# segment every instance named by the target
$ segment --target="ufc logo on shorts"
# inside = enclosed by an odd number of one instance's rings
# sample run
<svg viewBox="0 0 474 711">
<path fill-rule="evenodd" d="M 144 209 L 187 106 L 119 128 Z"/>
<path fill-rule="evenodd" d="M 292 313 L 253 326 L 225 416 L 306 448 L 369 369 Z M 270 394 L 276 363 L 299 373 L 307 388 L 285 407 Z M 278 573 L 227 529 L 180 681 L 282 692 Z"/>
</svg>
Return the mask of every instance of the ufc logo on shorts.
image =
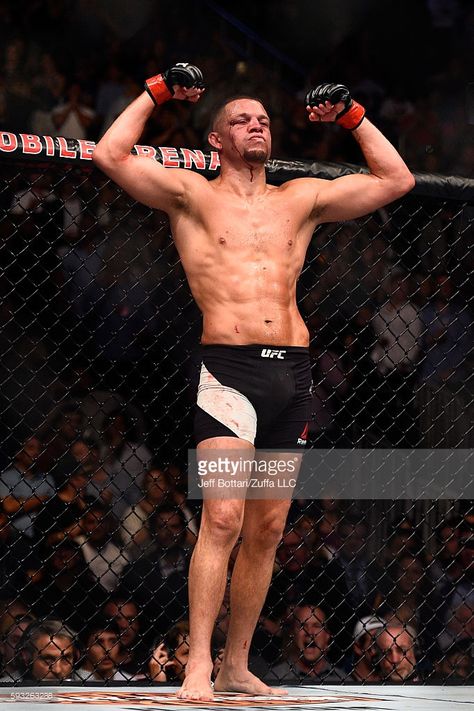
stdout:
<svg viewBox="0 0 474 711">
<path fill-rule="evenodd" d="M 278 350 L 266 349 L 262 349 L 261 356 L 261 357 L 268 358 L 273 358 L 284 359 L 284 355 L 286 352 L 286 350 Z"/>
</svg>

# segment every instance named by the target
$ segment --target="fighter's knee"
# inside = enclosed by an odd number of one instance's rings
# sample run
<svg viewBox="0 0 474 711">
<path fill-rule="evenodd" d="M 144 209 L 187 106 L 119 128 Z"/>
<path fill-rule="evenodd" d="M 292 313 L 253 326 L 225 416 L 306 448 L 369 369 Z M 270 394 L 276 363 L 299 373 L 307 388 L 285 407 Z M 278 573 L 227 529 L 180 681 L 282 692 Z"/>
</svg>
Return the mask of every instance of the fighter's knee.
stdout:
<svg viewBox="0 0 474 711">
<path fill-rule="evenodd" d="M 205 528 L 212 540 L 214 544 L 229 545 L 234 544 L 241 532 L 242 520 L 242 516 L 239 510 L 223 511 L 208 513 L 203 521 Z"/>
<path fill-rule="evenodd" d="M 283 533 L 285 522 L 281 517 L 275 516 L 269 516 L 263 518 L 255 528 L 252 534 L 253 543 L 261 547 L 270 548 L 275 548 L 281 540 Z"/>
</svg>

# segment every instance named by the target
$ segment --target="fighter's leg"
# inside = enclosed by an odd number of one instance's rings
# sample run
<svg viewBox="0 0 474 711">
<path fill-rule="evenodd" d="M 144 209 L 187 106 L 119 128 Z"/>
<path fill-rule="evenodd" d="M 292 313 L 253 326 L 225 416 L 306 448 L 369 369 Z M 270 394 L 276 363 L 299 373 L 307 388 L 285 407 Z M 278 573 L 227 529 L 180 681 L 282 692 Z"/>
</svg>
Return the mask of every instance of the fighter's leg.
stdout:
<svg viewBox="0 0 474 711">
<path fill-rule="evenodd" d="M 289 498 L 282 500 L 247 500 L 242 531 L 242 540 L 232 576 L 230 605 L 231 615 L 226 645 L 222 665 L 215 683 L 216 690 L 237 691 L 255 694 L 281 694 L 281 690 L 271 689 L 248 670 L 248 655 L 252 638 L 271 580 L 276 548 L 282 536 L 290 504 Z"/>
<path fill-rule="evenodd" d="M 190 648 L 189 658 L 186 668 L 186 677 L 177 697 L 192 700 L 211 700 L 213 696 L 210 681 L 212 669 L 211 648 L 211 639 L 215 623 L 224 595 L 229 557 L 242 528 L 245 499 L 236 500 L 230 499 L 204 499 L 201 524 L 197 541 L 192 558 L 189 575 L 190 634 L 189 638 Z M 235 450 L 236 454 L 243 451 L 252 458 L 254 449 L 250 443 L 235 437 L 215 437 L 202 441 L 198 446 L 198 452 L 214 449 L 227 450 Z"/>
</svg>

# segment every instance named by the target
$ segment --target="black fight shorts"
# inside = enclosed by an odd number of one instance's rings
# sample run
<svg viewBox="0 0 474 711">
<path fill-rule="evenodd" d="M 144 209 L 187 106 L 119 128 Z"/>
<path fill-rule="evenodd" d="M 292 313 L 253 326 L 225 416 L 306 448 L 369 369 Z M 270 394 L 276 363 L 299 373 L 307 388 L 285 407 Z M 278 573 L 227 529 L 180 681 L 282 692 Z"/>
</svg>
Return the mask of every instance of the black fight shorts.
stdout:
<svg viewBox="0 0 474 711">
<path fill-rule="evenodd" d="M 294 449 L 305 448 L 311 409 L 311 373 L 308 349 L 303 347 L 279 347 L 259 345 L 240 346 L 222 345 L 202 346 L 203 354 L 194 425 L 196 444 L 206 439 L 216 437 L 237 437 L 252 443 L 256 448 L 275 449 Z"/>
</svg>

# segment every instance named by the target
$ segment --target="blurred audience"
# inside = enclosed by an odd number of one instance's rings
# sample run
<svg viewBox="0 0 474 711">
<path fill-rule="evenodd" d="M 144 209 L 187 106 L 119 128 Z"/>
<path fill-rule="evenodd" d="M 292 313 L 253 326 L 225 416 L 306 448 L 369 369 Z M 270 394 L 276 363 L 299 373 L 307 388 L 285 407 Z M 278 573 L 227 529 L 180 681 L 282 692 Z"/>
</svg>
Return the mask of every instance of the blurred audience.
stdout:
<svg viewBox="0 0 474 711">
<path fill-rule="evenodd" d="M 80 678 L 74 670 L 79 654 L 75 633 L 59 619 L 46 619 L 32 622 L 22 634 L 19 644 L 19 652 L 21 681 L 31 682 L 46 681 L 52 684 L 65 681 L 78 681 Z"/>
<path fill-rule="evenodd" d="M 67 538 L 52 546 L 44 565 L 44 577 L 35 587 L 31 586 L 25 591 L 28 595 L 31 609 L 39 616 L 56 616 L 80 632 L 86 624 L 104 604 L 106 599 L 106 594 L 104 590 L 93 577 L 85 563 L 79 547 L 75 542 Z"/>
<path fill-rule="evenodd" d="M 105 591 L 112 592 L 117 588 L 121 574 L 125 566 L 129 563 L 130 559 L 121 545 L 118 533 L 118 524 L 110 508 L 106 504 L 96 501 L 89 505 L 81 520 L 80 528 L 82 532 L 73 539 L 79 545 L 81 553 L 93 579 L 97 581 Z"/>
<path fill-rule="evenodd" d="M 0 654 L 2 662 L 2 669 L 0 678 L 0 682 L 12 682 L 20 680 L 22 675 L 20 670 L 22 665 L 19 657 L 19 653 L 18 649 L 23 633 L 35 619 L 32 615 L 27 615 L 12 624 L 8 631 L 4 634 L 0 642 Z"/>
<path fill-rule="evenodd" d="M 0 475 L 0 496 L 2 509 L 9 517 L 9 521 L 14 528 L 30 537 L 34 535 L 33 523 L 38 510 L 55 492 L 55 484 L 52 477 L 41 472 L 38 467 L 38 461 L 42 447 L 39 438 L 34 436 L 26 440 L 19 452 L 15 455 L 13 465 Z"/>
<path fill-rule="evenodd" d="M 472 651 L 473 639 L 469 638 L 455 643 L 446 650 L 444 654 L 441 654 L 435 665 L 434 674 L 429 678 L 438 683 L 442 683 L 451 682 L 460 684 L 472 681 L 474 673 L 474 663 Z"/>
<path fill-rule="evenodd" d="M 185 544 L 186 524 L 181 510 L 173 507 L 164 505 L 156 510 L 150 523 L 153 545 L 143 554 L 124 568 L 119 587 L 133 597 L 142 610 L 147 624 L 153 625 L 156 632 L 164 634 L 173 622 L 187 614 L 187 574 L 189 563 L 189 552 Z"/>
<path fill-rule="evenodd" d="M 82 635 L 84 653 L 81 663 L 80 677 L 84 682 L 130 681 L 131 675 L 119 669 L 120 649 L 120 629 L 114 620 L 101 619 L 97 616 L 83 629 Z"/>
<path fill-rule="evenodd" d="M 177 491 L 174 481 L 169 472 L 158 466 L 152 466 L 146 471 L 143 481 L 144 496 L 124 511 L 121 519 L 120 532 L 121 538 L 128 553 L 136 558 L 141 552 L 147 548 L 153 538 L 149 528 L 149 522 L 156 510 L 163 505 L 170 505 L 179 507 L 185 517 L 187 526 L 186 537 L 188 543 L 193 544 L 198 531 L 195 519 L 185 502 L 185 497 Z"/>
<path fill-rule="evenodd" d="M 122 670 L 135 676 L 141 672 L 150 652 L 147 643 L 149 633 L 144 627 L 141 621 L 142 617 L 140 609 L 133 599 L 122 594 L 118 590 L 109 597 L 102 610 L 104 617 L 114 620 L 120 630 L 118 667 Z"/>
<path fill-rule="evenodd" d="M 55 179 L 37 169 L 5 183 L 3 237 L 10 228 L 14 238 L 5 241 L 1 270 L 9 296 L 2 307 L 2 408 L 39 421 L 0 479 L 0 647 L 3 681 L 180 681 L 188 658 L 187 577 L 190 553 L 198 530 L 193 510 L 165 464 L 162 448 L 168 447 L 174 460 L 182 443 L 182 421 L 167 406 L 188 383 L 175 381 L 178 346 L 180 368 L 193 349 L 175 337 L 172 314 L 197 323 L 161 214 L 132 213 L 126 198 L 96 175 Z M 448 446 L 471 446 L 466 433 L 472 421 L 472 316 L 467 285 L 472 265 L 465 248 L 466 212 L 423 201 L 421 212 L 410 196 L 401 207 L 379 211 L 372 219 L 318 229 L 311 247 L 312 270 L 302 275 L 303 308 L 311 330 L 315 388 L 311 441 L 315 447 L 351 444 L 362 437 L 372 445 L 412 447 L 419 443 L 419 418 L 425 446 L 440 446 L 428 433 L 436 420 L 453 433 Z M 384 542 L 361 516 L 346 515 L 340 501 L 326 500 L 309 506 L 304 500 L 294 503 L 288 527 L 278 548 L 271 588 L 251 647 L 251 668 L 260 675 L 264 662 L 273 664 L 271 681 L 340 682 L 352 662 L 352 680 L 367 683 L 415 681 L 423 672 L 439 681 L 472 679 L 474 587 L 473 514 L 442 520 L 432 537 L 410 513 L 384 525 Z M 21 14 L 2 4 L 0 113 L 3 129 L 96 140 L 127 105 L 142 92 L 142 77 L 159 72 L 180 56 L 178 48 L 191 45 L 180 13 L 167 15 L 167 25 L 178 38 L 173 48 L 159 33 L 131 29 L 125 41 L 114 25 L 106 29 L 93 2 L 86 17 L 75 0 L 67 8 L 56 2 L 32 4 Z M 473 15 L 469 3 L 426 1 L 424 13 L 393 2 L 388 10 L 391 34 L 355 33 L 331 56 L 312 56 L 311 83 L 325 80 L 318 66 L 334 77 L 346 73 L 352 91 L 415 169 L 472 176 L 473 132 L 463 113 Z M 213 101 L 238 90 L 262 96 L 272 116 L 275 157 L 360 162 L 357 146 L 337 126 L 317 133 L 304 115 L 302 78 L 290 90 L 280 82 L 269 82 L 265 64 L 243 57 L 216 33 L 221 61 L 210 55 L 198 26 L 193 33 L 193 53 L 206 75 L 208 91 L 197 107 L 174 101 L 151 118 L 140 142 L 204 149 Z M 407 52 L 396 77 L 383 60 L 375 74 L 367 69 L 382 43 L 404 36 L 408 25 L 416 37 L 416 55 L 430 58 L 414 71 Z M 214 678 L 223 655 L 230 605 L 228 588 L 216 626 Z M 90 366 L 89 380 L 63 364 L 79 351 Z M 415 390 L 429 391 L 424 402 L 423 414 L 413 407 Z M 76 635 L 69 626 L 83 633 L 84 656 L 81 664 Z M 148 440 L 146 417 L 159 423 Z M 159 8 L 150 8 L 151 28 L 159 17 Z M 208 8 L 198 20 L 207 31 Z M 467 423 L 460 438 L 454 420 Z M 8 330 L 13 313 L 17 332 Z M 416 292 L 414 274 L 424 283 Z M 401 85 L 399 75 L 413 78 Z"/>
<path fill-rule="evenodd" d="M 372 319 L 372 324 L 377 340 L 375 347 L 371 354 L 379 381 L 374 383 L 374 397 L 376 401 L 374 408 L 374 428 L 379 434 L 379 442 L 388 446 L 409 448 L 418 446 L 420 435 L 418 429 L 414 393 L 414 385 L 416 378 L 423 326 L 418 307 L 412 298 L 411 277 L 406 273 L 392 274 L 384 286 L 386 292 L 383 303 L 376 311 Z"/>
<path fill-rule="evenodd" d="M 416 657 L 415 653 L 417 637 L 415 629 L 410 625 L 402 623 L 394 618 L 388 620 L 378 616 L 369 616 L 362 619 L 356 624 L 353 635 L 353 665 L 352 678 L 358 682 L 377 684 L 382 682 L 397 683 L 417 680 Z"/>
<path fill-rule="evenodd" d="M 283 645 L 282 654 L 283 660 L 272 669 L 266 680 L 280 681 L 286 684 L 296 684 L 302 680 L 317 683 L 334 683 L 341 682 L 347 674 L 329 661 L 328 654 L 332 636 L 327 626 L 327 615 L 321 607 L 310 603 L 303 602 L 292 609 L 287 621 L 288 631 L 287 640 Z"/>
<path fill-rule="evenodd" d="M 125 412 L 112 412 L 104 421 L 103 444 L 101 452 L 103 467 L 110 479 L 110 488 L 113 494 L 114 512 L 120 518 L 127 505 L 136 504 L 142 497 L 143 479 L 152 459 L 152 453 L 145 444 L 136 441 L 136 435 L 133 424 Z"/>
</svg>

